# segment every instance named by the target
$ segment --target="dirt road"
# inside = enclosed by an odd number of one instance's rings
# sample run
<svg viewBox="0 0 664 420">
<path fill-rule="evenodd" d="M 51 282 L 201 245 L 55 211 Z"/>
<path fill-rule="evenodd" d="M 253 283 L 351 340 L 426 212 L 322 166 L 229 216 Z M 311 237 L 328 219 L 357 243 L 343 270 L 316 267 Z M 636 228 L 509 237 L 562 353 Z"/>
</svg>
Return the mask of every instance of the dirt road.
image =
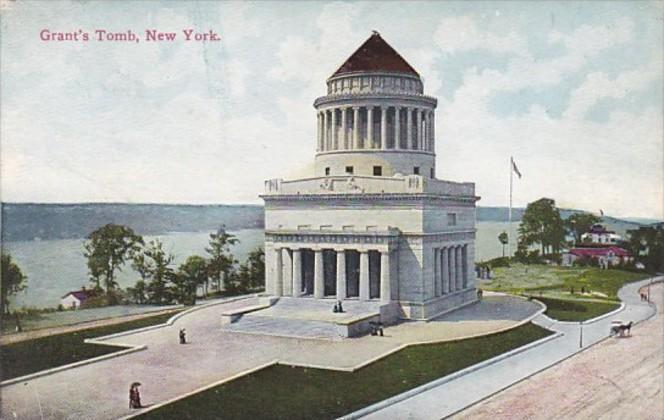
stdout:
<svg viewBox="0 0 664 420">
<path fill-rule="evenodd" d="M 664 320 L 663 311 L 664 287 L 661 282 L 651 287 L 651 298 L 658 307 L 658 312 L 653 318 L 635 326 L 630 337 L 622 338 L 610 338 L 573 357 L 538 374 L 452 417 L 456 420 L 467 419 L 637 419 L 664 419 Z"/>
</svg>

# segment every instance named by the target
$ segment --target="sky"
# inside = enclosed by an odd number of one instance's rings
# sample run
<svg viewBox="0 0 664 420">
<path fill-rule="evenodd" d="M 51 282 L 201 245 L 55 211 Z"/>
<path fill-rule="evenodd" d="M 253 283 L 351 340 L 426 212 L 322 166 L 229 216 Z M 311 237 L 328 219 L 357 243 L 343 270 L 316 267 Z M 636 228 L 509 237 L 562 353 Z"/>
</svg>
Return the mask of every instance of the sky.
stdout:
<svg viewBox="0 0 664 420">
<path fill-rule="evenodd" d="M 316 139 L 315 97 L 325 95 L 325 81 L 375 29 L 422 75 L 426 94 L 439 98 L 436 113 L 437 176 L 442 179 L 475 183 L 481 206 L 507 206 L 509 197 L 509 160 L 512 155 L 523 177 L 514 181 L 514 206 L 523 206 L 542 197 L 554 198 L 559 206 L 624 217 L 664 218 L 663 76 L 664 2 L 527 2 L 272 2 L 84 1 L 0 1 L 0 191 L 2 202 L 259 203 L 265 179 L 312 176 Z M 41 34 L 45 29 L 52 33 L 79 31 L 89 33 L 91 41 L 43 41 Z M 140 42 L 96 41 L 94 30 L 136 34 Z M 218 33 L 220 42 L 184 41 L 183 29 Z M 143 38 L 147 29 L 178 33 L 176 41 L 148 42 Z"/>
</svg>

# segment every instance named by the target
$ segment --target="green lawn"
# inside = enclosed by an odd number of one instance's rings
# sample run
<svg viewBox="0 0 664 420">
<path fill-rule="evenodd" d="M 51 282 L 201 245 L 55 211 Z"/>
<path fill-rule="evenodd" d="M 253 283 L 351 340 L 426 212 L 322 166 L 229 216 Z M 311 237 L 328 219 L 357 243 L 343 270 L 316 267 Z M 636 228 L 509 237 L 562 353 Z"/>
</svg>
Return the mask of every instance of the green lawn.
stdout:
<svg viewBox="0 0 664 420">
<path fill-rule="evenodd" d="M 83 343 L 85 339 L 92 338 L 164 323 L 175 314 L 171 313 L 152 316 L 132 321 L 108 326 L 85 329 L 74 332 L 49 336 L 0 346 L 0 360 L 2 360 L 2 368 L 0 372 L 0 379 L 5 380 L 52 368 L 114 352 L 119 351 L 119 347 Z"/>
<path fill-rule="evenodd" d="M 533 324 L 527 324 L 505 332 L 456 342 L 412 346 L 395 353 L 353 373 L 319 369 L 303 368 L 280 365 L 272 366 L 181 400 L 140 416 L 143 419 L 322 419 L 335 418 L 382 400 L 549 335 L 552 333 Z"/>
<path fill-rule="evenodd" d="M 542 265 L 534 265 L 514 264 L 510 267 L 502 267 L 494 269 L 492 274 L 494 278 L 489 281 L 481 281 L 482 289 L 518 294 L 531 294 L 535 292 L 539 295 L 560 298 L 594 298 L 617 301 L 617 292 L 624 284 L 649 277 L 647 273 L 637 273 L 612 269 L 606 270 L 590 267 L 565 267 Z M 584 295 L 580 294 L 582 287 L 590 291 Z M 574 288 L 574 294 L 570 293 Z"/>
<path fill-rule="evenodd" d="M 572 301 L 537 297 L 537 299 L 547 305 L 546 315 L 554 319 L 561 321 L 585 321 L 599 316 L 617 309 L 620 305 L 616 303 L 608 302 L 600 302 L 577 300 Z"/>
</svg>

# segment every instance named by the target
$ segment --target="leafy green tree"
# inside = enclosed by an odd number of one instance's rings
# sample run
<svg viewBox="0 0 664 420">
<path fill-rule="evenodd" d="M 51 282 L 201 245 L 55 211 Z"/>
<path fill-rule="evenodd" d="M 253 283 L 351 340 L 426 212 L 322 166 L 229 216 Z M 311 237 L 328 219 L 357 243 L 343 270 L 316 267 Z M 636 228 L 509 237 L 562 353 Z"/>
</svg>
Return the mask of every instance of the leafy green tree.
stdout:
<svg viewBox="0 0 664 420">
<path fill-rule="evenodd" d="M 586 232 L 595 224 L 600 222 L 601 218 L 590 213 L 580 212 L 582 213 L 575 213 L 571 215 L 564 221 L 564 225 L 568 232 L 574 236 L 575 243 L 581 242 L 581 235 Z"/>
<path fill-rule="evenodd" d="M 505 257 L 505 245 L 509 244 L 508 243 L 508 236 L 507 232 L 504 231 L 498 235 L 498 239 L 502 246 L 502 257 Z"/>
<path fill-rule="evenodd" d="M 256 289 L 264 287 L 265 279 L 265 255 L 262 247 L 258 247 L 249 253 L 246 263 L 248 270 L 248 285 L 250 289 Z"/>
<path fill-rule="evenodd" d="M 179 302 L 188 305 L 194 305 L 196 300 L 196 291 L 198 287 L 204 285 L 208 279 L 207 272 L 207 265 L 206 261 L 202 256 L 194 255 L 187 258 L 185 262 L 179 266 L 178 271 L 173 280 L 174 284 L 175 294 Z"/>
<path fill-rule="evenodd" d="M 127 288 L 127 291 L 130 296 L 132 301 L 139 304 L 143 304 L 147 301 L 146 292 L 146 284 L 144 280 L 138 280 L 134 287 Z"/>
<path fill-rule="evenodd" d="M 205 250 L 210 256 L 208 260 L 208 275 L 216 284 L 216 288 L 219 292 L 222 288 L 222 282 L 229 278 L 230 273 L 237 262 L 234 258 L 230 251 L 230 247 L 240 242 L 234 235 L 227 233 L 223 227 L 215 233 L 210 234 L 209 245 Z M 207 295 L 207 282 L 204 289 Z"/>
<path fill-rule="evenodd" d="M 628 239 L 627 243 L 630 250 L 636 259 L 644 264 L 646 268 L 649 272 L 664 272 L 664 224 L 660 224 L 655 226 L 644 226 L 637 229 L 628 231 Z"/>
<path fill-rule="evenodd" d="M 115 278 L 115 274 L 117 270 L 121 270 L 125 262 L 133 257 L 135 253 L 139 251 L 143 240 L 141 236 L 134 233 L 132 229 L 125 226 L 112 224 L 108 224 L 91 233 L 88 237 L 84 245 L 85 250 L 84 255 L 87 259 L 87 264 L 91 280 L 95 285 L 96 289 L 101 289 L 101 282 L 103 282 L 107 295 L 111 296 L 114 289 L 117 285 Z"/>
<path fill-rule="evenodd" d="M 523 215 L 519 229 L 520 241 L 527 246 L 538 244 L 541 246 L 541 252 L 544 256 L 548 251 L 552 253 L 558 253 L 564 243 L 565 231 L 559 210 L 556 208 L 554 199 L 543 198 L 531 203 L 529 203 Z"/>
<path fill-rule="evenodd" d="M 226 287 L 228 292 L 233 293 L 245 293 L 251 290 L 256 290 L 264 287 L 265 267 L 263 247 L 258 247 L 250 253 L 245 262 L 240 265 L 237 271 L 233 270 L 229 275 Z"/>
<path fill-rule="evenodd" d="M 149 303 L 160 304 L 164 304 L 169 303 L 172 299 L 169 289 L 169 282 L 173 279 L 174 271 L 170 266 L 174 260 L 174 255 L 166 252 L 163 248 L 163 243 L 158 240 L 152 240 L 139 252 L 134 255 L 132 267 L 140 274 L 142 279 L 146 284 L 146 291 Z"/>
<path fill-rule="evenodd" d="M 22 272 L 20 268 L 12 259 L 11 255 L 7 253 L 2 253 L 1 258 L 1 275 L 0 280 L 1 292 L 0 303 L 2 307 L 0 313 L 7 315 L 9 314 L 9 298 L 19 292 L 24 290 L 27 286 L 27 277 Z"/>
</svg>

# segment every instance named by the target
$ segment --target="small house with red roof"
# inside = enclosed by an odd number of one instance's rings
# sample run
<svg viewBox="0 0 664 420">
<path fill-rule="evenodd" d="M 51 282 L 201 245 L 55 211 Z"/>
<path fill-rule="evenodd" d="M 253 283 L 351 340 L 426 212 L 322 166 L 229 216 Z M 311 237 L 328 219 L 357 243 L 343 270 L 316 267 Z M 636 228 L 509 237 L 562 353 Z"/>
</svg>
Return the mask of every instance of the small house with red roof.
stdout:
<svg viewBox="0 0 664 420">
<path fill-rule="evenodd" d="M 94 290 L 87 289 L 83 286 L 81 290 L 73 291 L 69 292 L 61 298 L 61 304 L 63 308 L 68 309 L 74 309 L 78 308 L 89 298 L 94 296 Z"/>
<path fill-rule="evenodd" d="M 616 246 L 609 246 L 607 247 L 593 247 L 573 248 L 562 254 L 562 265 L 567 266 L 573 265 L 575 261 L 583 259 L 596 261 L 601 268 L 607 268 L 623 263 L 627 263 L 632 261 L 632 257 L 631 253 L 624 249 Z"/>
</svg>

